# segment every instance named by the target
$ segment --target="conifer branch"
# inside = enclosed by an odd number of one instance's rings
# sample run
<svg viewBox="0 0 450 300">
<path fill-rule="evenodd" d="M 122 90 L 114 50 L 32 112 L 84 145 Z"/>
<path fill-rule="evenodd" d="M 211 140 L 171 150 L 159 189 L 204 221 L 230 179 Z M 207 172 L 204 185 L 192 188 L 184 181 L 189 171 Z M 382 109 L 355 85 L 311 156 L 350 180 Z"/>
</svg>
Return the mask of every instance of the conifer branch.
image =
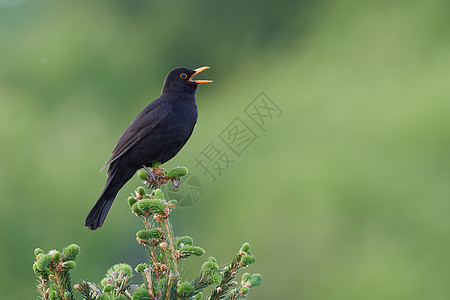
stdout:
<svg viewBox="0 0 450 300">
<path fill-rule="evenodd" d="M 148 185 L 149 191 L 140 186 L 127 200 L 132 212 L 143 221 L 144 229 L 137 232 L 136 237 L 137 242 L 145 246 L 148 261 L 135 267 L 135 273 L 142 273 L 142 285 L 132 285 L 133 269 L 127 264 L 117 264 L 107 270 L 106 275 L 101 281 L 99 285 L 86 281 L 81 281 L 73 287 L 87 300 L 125 299 L 140 300 L 182 300 L 186 299 L 199 300 L 203 297 L 202 290 L 211 285 L 217 284 L 208 300 L 224 299 L 233 300 L 246 297 L 251 287 L 260 286 L 262 279 L 260 275 L 245 273 L 239 286 L 233 280 L 239 270 L 255 262 L 255 258 L 250 252 L 250 245 L 246 242 L 228 265 L 221 270 L 214 257 L 209 257 L 203 264 L 199 275 L 192 281 L 181 281 L 180 264 L 181 260 L 194 256 L 201 256 L 205 253 L 204 249 L 195 245 L 192 238 L 188 236 L 175 237 L 170 221 L 170 215 L 177 205 L 177 200 L 166 200 L 164 193 L 158 188 L 172 180 L 175 189 L 179 188 L 180 178 L 188 173 L 185 167 L 178 167 L 166 173 L 159 165 L 155 165 L 152 170 L 140 170 L 136 175 Z M 81 249 L 73 243 L 59 252 L 53 249 L 46 254 L 39 247 L 35 251 L 36 260 L 33 265 L 33 269 L 38 278 L 36 285 L 40 296 L 45 300 L 61 299 L 66 300 L 74 300 L 70 280 L 70 270 L 76 266 L 75 261 Z"/>
</svg>

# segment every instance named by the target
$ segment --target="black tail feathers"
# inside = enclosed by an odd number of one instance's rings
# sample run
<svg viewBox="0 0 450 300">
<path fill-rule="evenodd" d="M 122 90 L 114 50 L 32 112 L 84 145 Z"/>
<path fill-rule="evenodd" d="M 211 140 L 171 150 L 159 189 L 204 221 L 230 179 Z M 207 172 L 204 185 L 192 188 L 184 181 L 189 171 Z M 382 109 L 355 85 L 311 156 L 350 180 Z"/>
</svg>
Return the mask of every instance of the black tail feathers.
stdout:
<svg viewBox="0 0 450 300">
<path fill-rule="evenodd" d="M 126 182 L 132 177 L 136 170 L 125 169 L 123 168 L 118 171 L 116 167 L 114 170 L 109 169 L 108 174 L 108 179 L 105 187 L 102 193 L 94 206 L 88 214 L 85 220 L 85 226 L 92 230 L 96 230 L 102 226 L 111 207 L 119 191 Z"/>
<path fill-rule="evenodd" d="M 95 230 L 103 225 L 104 221 L 105 220 L 110 208 L 112 205 L 118 192 L 118 190 L 112 198 L 106 198 L 103 193 L 97 201 L 96 203 L 89 213 L 85 220 L 85 226 L 92 230 Z"/>
</svg>

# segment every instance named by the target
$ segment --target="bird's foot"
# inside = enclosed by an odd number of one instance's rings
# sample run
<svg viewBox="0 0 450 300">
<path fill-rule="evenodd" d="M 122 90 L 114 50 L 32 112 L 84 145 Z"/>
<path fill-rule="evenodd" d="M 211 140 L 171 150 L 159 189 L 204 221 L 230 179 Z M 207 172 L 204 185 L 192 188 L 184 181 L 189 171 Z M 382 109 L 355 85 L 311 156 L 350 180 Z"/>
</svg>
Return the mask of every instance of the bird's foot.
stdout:
<svg viewBox="0 0 450 300">
<path fill-rule="evenodd" d="M 143 165 L 143 167 L 147 172 L 148 173 L 152 173 L 152 172 L 147 166 Z"/>
<path fill-rule="evenodd" d="M 154 166 L 151 170 L 145 166 L 144 167 L 144 168 L 147 172 L 147 176 L 148 188 L 153 189 L 159 189 L 161 185 L 167 183 L 168 179 L 166 178 L 164 170 L 158 165 L 159 166 Z"/>
</svg>

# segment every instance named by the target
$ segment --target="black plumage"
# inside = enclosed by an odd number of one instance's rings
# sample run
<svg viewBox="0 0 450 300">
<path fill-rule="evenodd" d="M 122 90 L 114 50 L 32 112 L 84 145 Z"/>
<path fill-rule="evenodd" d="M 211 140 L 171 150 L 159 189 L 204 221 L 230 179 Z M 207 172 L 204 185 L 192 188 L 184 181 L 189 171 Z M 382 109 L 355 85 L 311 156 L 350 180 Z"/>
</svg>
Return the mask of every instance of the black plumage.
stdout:
<svg viewBox="0 0 450 300">
<path fill-rule="evenodd" d="M 195 93 L 199 83 L 212 82 L 208 80 L 194 80 L 193 76 L 210 67 L 203 67 L 195 70 L 184 68 L 178 68 L 170 71 L 166 77 L 160 98 L 153 101 L 141 111 L 121 136 L 114 147 L 111 157 L 102 169 L 109 165 L 107 174 L 108 178 L 104 189 L 98 200 L 85 219 L 85 224 L 89 229 L 94 230 L 101 227 L 113 202 L 122 186 L 134 175 L 136 171 L 144 166 L 151 167 L 153 162 L 165 163 L 176 155 L 185 144 L 191 135 L 197 120 L 198 113 L 195 98 Z"/>
</svg>

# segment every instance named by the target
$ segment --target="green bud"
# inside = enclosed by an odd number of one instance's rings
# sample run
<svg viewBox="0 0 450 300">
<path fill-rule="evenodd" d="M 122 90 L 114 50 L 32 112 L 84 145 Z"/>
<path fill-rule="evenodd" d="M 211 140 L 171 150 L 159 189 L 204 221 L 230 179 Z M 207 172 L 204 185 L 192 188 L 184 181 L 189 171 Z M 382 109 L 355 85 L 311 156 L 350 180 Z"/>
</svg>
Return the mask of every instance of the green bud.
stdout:
<svg viewBox="0 0 450 300">
<path fill-rule="evenodd" d="M 103 287 L 107 285 L 107 278 L 103 278 L 100 282 L 100 285 Z"/>
<path fill-rule="evenodd" d="M 145 181 L 147 180 L 147 171 L 144 169 L 140 169 L 139 171 L 138 169 L 136 176 L 137 174 L 137 176 L 140 180 Z"/>
<path fill-rule="evenodd" d="M 166 209 L 166 206 L 163 201 L 162 201 L 158 199 L 143 199 L 136 204 L 138 204 L 138 208 L 143 211 L 148 211 L 155 214 L 162 214 L 164 213 L 164 209 Z"/>
<path fill-rule="evenodd" d="M 181 244 L 192 246 L 193 244 L 193 239 L 189 236 L 181 236 L 176 238 L 176 247 L 179 248 Z"/>
<path fill-rule="evenodd" d="M 146 195 L 146 192 L 144 188 L 142 187 L 138 187 L 136 191 L 137 191 L 139 195 L 144 196 Z"/>
<path fill-rule="evenodd" d="M 50 273 L 49 267 L 52 266 L 52 262 L 51 257 L 50 255 L 42 255 L 40 259 L 36 261 L 33 265 L 33 270 L 36 275 L 46 279 L 49 277 Z"/>
<path fill-rule="evenodd" d="M 156 161 L 152 163 L 152 168 L 156 168 L 161 165 L 161 162 L 158 162 Z"/>
<path fill-rule="evenodd" d="M 149 210 L 150 204 L 150 199 L 143 199 L 141 200 L 137 203 L 139 210 L 144 211 L 145 211 Z"/>
<path fill-rule="evenodd" d="M 107 284 L 107 285 L 104 286 L 103 291 L 107 293 L 113 291 L 115 287 L 112 285 Z"/>
<path fill-rule="evenodd" d="M 50 275 L 50 271 L 46 270 L 43 270 L 39 272 L 38 276 L 39 276 L 44 279 L 49 279 Z"/>
<path fill-rule="evenodd" d="M 44 268 L 48 267 L 52 265 L 52 258 L 50 254 L 44 254 L 38 261 L 42 267 L 43 268 Z"/>
<path fill-rule="evenodd" d="M 153 191 L 152 193 L 153 197 L 154 195 L 156 199 L 164 199 L 164 194 L 161 189 L 157 189 Z"/>
<path fill-rule="evenodd" d="M 188 169 L 184 167 L 178 167 L 174 169 L 173 169 L 168 172 L 167 177 L 170 178 L 174 179 L 175 178 L 179 178 L 188 174 Z"/>
<path fill-rule="evenodd" d="M 69 291 L 65 291 L 67 292 L 64 292 L 64 297 L 65 299 L 69 299 L 73 296 L 72 295 Z"/>
<path fill-rule="evenodd" d="M 192 299 L 193 300 L 200 300 L 202 298 L 203 294 L 204 293 L 200 292 L 196 294 Z"/>
<path fill-rule="evenodd" d="M 137 202 L 133 204 L 131 208 L 132 212 L 138 215 L 142 215 L 143 212 L 139 209 L 138 204 L 138 202 Z M 139 202 L 141 202 L 140 200 Z"/>
<path fill-rule="evenodd" d="M 219 266 L 216 261 L 214 257 L 210 257 L 202 266 L 202 271 L 204 272 L 217 271 L 219 270 Z"/>
<path fill-rule="evenodd" d="M 79 246 L 75 244 L 72 244 L 63 249 L 62 259 L 63 261 L 74 260 L 78 256 L 80 252 L 80 248 Z"/>
<path fill-rule="evenodd" d="M 194 291 L 194 287 L 190 283 L 185 281 L 180 284 L 177 289 L 177 293 L 182 296 L 188 295 Z"/>
<path fill-rule="evenodd" d="M 59 262 L 61 255 L 59 251 L 55 251 L 52 256 L 52 259 L 53 263 L 57 264 Z"/>
<path fill-rule="evenodd" d="M 246 295 L 249 291 L 249 288 L 245 286 L 243 286 L 242 288 L 241 286 L 240 292 L 242 295 Z"/>
<path fill-rule="evenodd" d="M 69 260 L 70 261 L 66 261 L 63 263 L 63 267 L 67 269 L 73 269 L 77 266 L 76 265 L 75 261 Z"/>
<path fill-rule="evenodd" d="M 153 238 L 158 238 L 162 235 L 161 234 L 157 229 L 152 229 L 154 230 L 141 230 L 136 233 L 137 238 L 141 239 L 142 240 L 149 240 Z"/>
<path fill-rule="evenodd" d="M 48 278 L 50 274 L 50 270 L 48 269 L 53 266 L 52 257 L 50 254 L 43 254 L 33 265 L 33 269 L 36 275 L 46 279 L 47 278 Z"/>
<path fill-rule="evenodd" d="M 196 246 L 185 245 L 179 248 L 179 250 L 181 255 L 185 257 L 192 255 L 199 256 L 203 255 L 205 252 L 205 250 L 203 248 Z"/>
<path fill-rule="evenodd" d="M 127 198 L 128 206 L 129 204 L 130 208 L 132 207 L 135 202 L 136 204 L 137 199 L 135 197 L 131 196 Z"/>
<path fill-rule="evenodd" d="M 143 284 L 144 285 L 139 286 L 137 291 L 132 294 L 132 300 L 150 300 L 152 299 L 146 288 L 147 287 Z"/>
<path fill-rule="evenodd" d="M 222 280 L 222 276 L 220 272 L 218 272 L 214 273 L 211 277 L 211 281 L 214 283 L 219 284 Z"/>
<path fill-rule="evenodd" d="M 246 266 L 251 264 L 255 262 L 256 261 L 256 257 L 253 255 L 243 255 L 240 260 L 241 265 Z"/>
<path fill-rule="evenodd" d="M 202 265 L 202 273 L 208 283 L 218 283 L 222 280 L 221 275 L 219 271 L 219 266 L 217 263 L 216 259 L 213 257 L 209 257 L 207 261 Z"/>
<path fill-rule="evenodd" d="M 262 276 L 259 274 L 253 274 L 250 279 L 249 282 L 250 280 L 251 287 L 257 287 L 261 285 L 262 281 Z"/>
<path fill-rule="evenodd" d="M 36 248 L 34 251 L 34 254 L 36 258 L 39 254 L 44 254 L 44 251 L 40 248 Z"/>
<path fill-rule="evenodd" d="M 102 294 L 100 295 L 95 299 L 98 300 L 110 300 L 110 296 L 106 294 Z"/>
<path fill-rule="evenodd" d="M 250 254 L 250 247 L 249 243 L 244 243 L 240 250 L 242 252 L 246 252 L 244 253 Z"/>
<path fill-rule="evenodd" d="M 130 265 L 123 263 L 118 263 L 120 264 L 116 264 L 110 268 L 107 272 L 107 274 L 111 274 L 114 272 L 118 272 L 123 271 L 126 276 L 132 277 L 132 268 Z"/>
<path fill-rule="evenodd" d="M 49 292 L 49 299 L 52 300 L 59 300 L 60 298 L 57 292 L 58 291 L 52 290 L 50 291 Z"/>
<path fill-rule="evenodd" d="M 248 273 L 244 273 L 242 276 L 242 282 L 244 282 L 244 283 L 248 281 L 249 281 L 249 280 L 251 277 L 252 276 Z"/>
<path fill-rule="evenodd" d="M 135 269 L 136 272 L 138 273 L 142 272 L 146 269 L 148 268 L 148 264 L 144 263 L 140 263 L 142 264 L 138 264 Z"/>
</svg>

